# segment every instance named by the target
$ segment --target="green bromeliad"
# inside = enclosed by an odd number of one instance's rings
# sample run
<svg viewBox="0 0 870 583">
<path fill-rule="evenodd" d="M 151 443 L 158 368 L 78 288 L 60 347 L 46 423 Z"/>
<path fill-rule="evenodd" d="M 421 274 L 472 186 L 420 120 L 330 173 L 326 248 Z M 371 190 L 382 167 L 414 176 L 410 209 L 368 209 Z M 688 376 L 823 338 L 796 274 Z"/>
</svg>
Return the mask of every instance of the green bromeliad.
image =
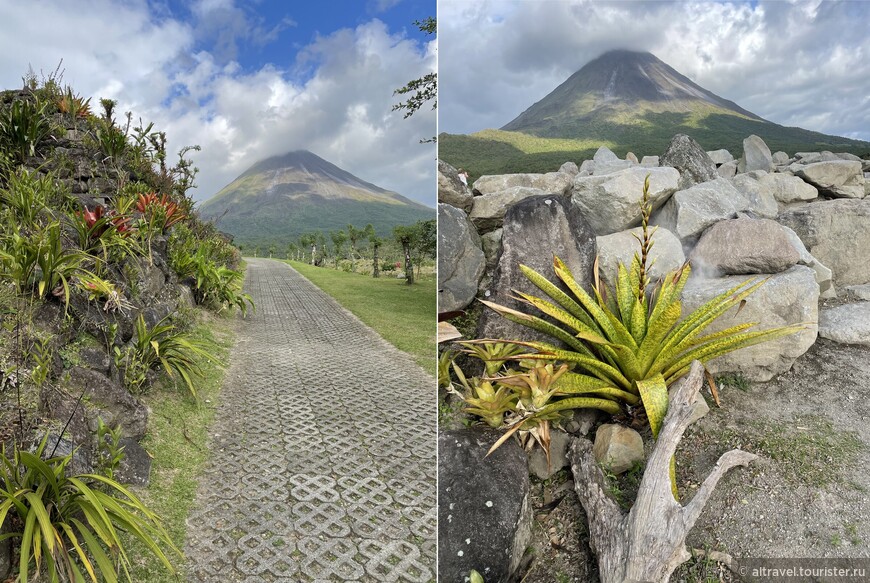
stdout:
<svg viewBox="0 0 870 583">
<path fill-rule="evenodd" d="M 521 265 L 522 272 L 547 298 L 516 292 L 520 300 L 544 314 L 546 318 L 485 301 L 486 305 L 512 321 L 546 334 L 564 346 L 542 342 L 512 342 L 527 352 L 509 358 L 527 364 L 534 361 L 567 363 L 574 368 L 555 380 L 552 393 L 545 404 L 524 412 L 522 423 L 528 426 L 538 419 L 547 419 L 562 411 L 581 408 L 595 408 L 614 414 L 642 405 L 645 410 L 653 436 L 657 437 L 668 408 L 668 387 L 688 371 L 693 360 L 704 362 L 733 351 L 794 333 L 806 326 L 799 324 L 765 330 L 749 331 L 758 322 L 738 324 L 717 332 L 704 333 L 711 324 L 730 309 L 740 305 L 765 281 L 750 279 L 715 297 L 683 319 L 681 293 L 691 273 L 688 263 L 669 273 L 659 282 L 649 282 L 648 267 L 653 233 L 649 227 L 648 180 L 644 187 L 643 212 L 643 238 L 638 237 L 641 249 L 634 257 L 630 267 L 619 265 L 615 288 L 609 294 L 598 278 L 596 262 L 592 295 L 582 288 L 569 269 L 558 257 L 554 257 L 554 273 L 570 293 L 566 292 L 536 271 Z"/>
</svg>

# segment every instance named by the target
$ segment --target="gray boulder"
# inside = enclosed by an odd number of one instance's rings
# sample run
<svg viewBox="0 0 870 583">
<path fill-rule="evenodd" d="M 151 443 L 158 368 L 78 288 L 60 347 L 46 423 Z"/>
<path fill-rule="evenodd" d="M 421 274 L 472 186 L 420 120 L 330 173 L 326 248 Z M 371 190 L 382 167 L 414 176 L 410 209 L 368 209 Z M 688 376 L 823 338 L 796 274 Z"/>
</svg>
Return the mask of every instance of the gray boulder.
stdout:
<svg viewBox="0 0 870 583">
<path fill-rule="evenodd" d="M 571 198 L 572 204 L 579 208 L 597 235 L 604 235 L 621 231 L 640 224 L 641 216 L 639 203 L 642 199 L 644 180 L 649 174 L 650 186 L 650 198 L 653 208 L 659 208 L 678 189 L 679 173 L 673 168 L 652 168 L 634 167 L 610 175 L 586 177 L 579 176 L 575 178 L 573 192 Z"/>
<path fill-rule="evenodd" d="M 619 263 L 629 268 L 635 254 L 639 252 L 640 246 L 634 235 L 642 238 L 642 227 L 636 228 L 596 238 L 597 254 L 599 261 L 599 276 L 608 289 L 614 289 Z M 654 233 L 653 240 L 654 244 L 650 253 L 652 264 L 649 270 L 650 279 L 654 281 L 660 278 L 670 271 L 677 269 L 685 262 L 685 256 L 680 240 L 672 233 L 666 229 L 660 228 Z"/>
<path fill-rule="evenodd" d="M 500 227 L 507 209 L 514 204 L 526 198 L 546 194 L 545 191 L 535 188 L 520 186 L 514 186 L 501 191 L 474 197 L 473 206 L 469 218 L 479 232 L 483 233 Z"/>
<path fill-rule="evenodd" d="M 832 271 L 812 256 L 798 236 L 791 228 L 781 225 L 781 227 L 800 257 L 798 264 L 810 267 L 815 273 L 816 280 L 819 285 L 820 293 L 820 298 L 826 299 L 836 297 L 836 291 L 832 279 Z"/>
<path fill-rule="evenodd" d="M 836 286 L 841 287 L 870 283 L 870 262 L 866 259 L 870 247 L 870 200 L 843 200 L 820 201 L 785 211 L 777 217 L 777 221 L 795 231 L 809 252 L 833 272 L 833 281 Z"/>
<path fill-rule="evenodd" d="M 594 160 L 584 160 L 581 164 L 578 171 L 578 176 L 590 176 L 594 173 L 595 164 Z"/>
<path fill-rule="evenodd" d="M 720 178 L 675 193 L 659 212 L 653 215 L 652 223 L 672 232 L 686 244 L 694 244 L 704 230 L 719 221 L 734 217 L 738 211 L 744 210 L 748 205 L 748 199 L 726 179 Z"/>
<path fill-rule="evenodd" d="M 795 172 L 798 176 L 816 187 L 824 193 L 834 197 L 843 198 L 861 198 L 865 197 L 863 176 L 860 161 L 839 160 L 818 162 L 804 166 Z"/>
<path fill-rule="evenodd" d="M 439 159 L 438 162 L 438 202 L 448 204 L 452 206 L 463 210 L 467 212 L 472 208 L 473 197 L 467 186 L 462 183 L 458 176 L 458 171 L 449 164 Z"/>
<path fill-rule="evenodd" d="M 835 153 L 836 157 L 843 160 L 848 160 L 852 161 L 863 162 L 862 158 L 854 154 L 850 153 Z"/>
<path fill-rule="evenodd" d="M 628 160 L 617 160 L 617 161 L 605 163 L 601 162 L 596 162 L 593 171 L 593 176 L 600 176 L 612 174 L 635 166 L 637 165 Z"/>
<path fill-rule="evenodd" d="M 731 183 L 744 195 L 746 202 L 742 209 L 762 218 L 775 218 L 779 211 L 779 206 L 773 192 L 773 186 L 768 182 L 764 181 L 765 177 L 770 176 L 764 171 L 754 171 L 748 173 L 740 174 L 731 179 Z"/>
<path fill-rule="evenodd" d="M 659 160 L 659 156 L 645 156 L 641 159 L 640 164 L 643 167 L 660 167 Z"/>
<path fill-rule="evenodd" d="M 737 171 L 737 161 L 732 161 L 724 164 L 718 167 L 717 172 L 721 178 L 732 178 L 736 175 Z"/>
<path fill-rule="evenodd" d="M 529 476 L 526 456 L 515 440 L 509 440 L 488 457 L 484 457 L 490 447 L 503 433 L 497 430 L 464 429 L 443 432 L 439 435 L 438 478 L 438 561 L 439 581 L 466 582 L 472 568 L 484 575 L 487 583 L 505 583 L 511 580 L 531 539 L 532 515 Z"/>
<path fill-rule="evenodd" d="M 593 160 L 598 164 L 608 164 L 613 162 L 617 162 L 621 161 L 619 157 L 607 147 L 601 146 L 596 152 L 593 157 Z"/>
<path fill-rule="evenodd" d="M 783 205 L 806 202 L 818 198 L 818 191 L 815 187 L 798 177 L 791 175 L 779 173 L 770 173 L 760 176 L 758 179 L 761 184 L 769 189 L 775 200 Z"/>
<path fill-rule="evenodd" d="M 847 304 L 831 308 L 821 309 L 819 316 L 819 335 L 830 340 L 843 344 L 870 346 L 870 301 Z"/>
<path fill-rule="evenodd" d="M 783 227 L 774 221 L 765 219 L 738 218 L 719 222 L 705 231 L 689 257 L 693 268 L 708 270 L 710 276 L 779 273 L 795 265 L 800 259 L 798 252 L 792 245 Z"/>
<path fill-rule="evenodd" d="M 706 152 L 712 161 L 718 166 L 735 160 L 732 154 L 726 149 L 718 149 L 720 150 L 708 151 Z"/>
<path fill-rule="evenodd" d="M 628 427 L 615 424 L 604 424 L 597 429 L 593 447 L 593 453 L 598 463 L 611 473 L 618 475 L 630 470 L 634 466 L 643 462 L 645 458 L 642 438 L 638 432 Z"/>
<path fill-rule="evenodd" d="M 628 152 L 625 157 L 625 160 L 632 162 L 633 165 L 638 165 L 639 161 L 636 155 L 632 152 Z"/>
<path fill-rule="evenodd" d="M 697 184 L 716 179 L 718 175 L 716 165 L 696 141 L 684 134 L 677 134 L 672 139 L 665 152 L 660 158 L 660 165 L 676 168 L 680 174 L 679 189 L 685 189 Z"/>
<path fill-rule="evenodd" d="M 745 172 L 750 172 L 758 170 L 762 170 L 766 172 L 772 172 L 775 168 L 770 150 L 764 141 L 756 135 L 752 135 L 743 140 L 743 159 L 745 163 Z"/>
<path fill-rule="evenodd" d="M 438 203 L 438 272 L 439 310 L 444 311 L 461 310 L 472 302 L 478 290 L 478 285 L 484 272 L 485 258 L 481 245 L 481 239 L 463 211 L 446 204 Z"/>
<path fill-rule="evenodd" d="M 790 158 L 786 152 L 778 151 L 772 154 L 772 160 L 775 166 L 780 166 L 789 164 Z"/>
<path fill-rule="evenodd" d="M 576 163 L 571 161 L 563 163 L 560 167 L 558 171 L 573 177 L 580 171 Z"/>
<path fill-rule="evenodd" d="M 494 269 L 497 263 L 498 253 L 501 247 L 501 242 L 503 234 L 503 229 L 500 228 L 480 236 L 483 251 L 485 256 L 487 269 Z"/>
<path fill-rule="evenodd" d="M 791 335 L 746 348 L 724 355 L 709 362 L 706 367 L 714 374 L 727 373 L 738 373 L 753 381 L 768 381 L 775 375 L 789 370 L 795 360 L 812 346 L 817 334 L 819 288 L 812 270 L 807 267 L 798 265 L 782 273 L 771 275 L 764 284 L 749 297 L 742 309 L 732 308 L 707 328 L 705 334 L 717 332 L 742 323 L 759 322 L 752 330 L 761 330 L 798 323 L 808 323 L 807 328 Z M 687 316 L 710 299 L 749 279 L 745 276 L 732 276 L 710 279 L 697 278 L 692 276 L 683 291 L 683 317 Z"/>
<path fill-rule="evenodd" d="M 512 207 L 505 216 L 500 254 L 493 278 L 492 288 L 483 294 L 486 299 L 511 308 L 526 311 L 528 307 L 512 298 L 512 289 L 540 296 L 540 290 L 527 280 L 518 266 L 523 263 L 552 281 L 556 279 L 552 268 L 554 255 L 558 256 L 569 268 L 580 285 L 586 287 L 590 284 L 595 253 L 594 233 L 578 208 L 572 205 L 566 197 L 538 196 L 524 201 Z M 531 339 L 553 341 L 550 337 L 509 321 L 487 308 L 482 314 L 477 329 L 477 338 Z"/>
<path fill-rule="evenodd" d="M 564 430 L 556 428 L 551 428 L 550 433 L 549 464 L 546 453 L 539 447 L 534 448 L 528 454 L 529 473 L 536 476 L 542 480 L 546 480 L 559 472 L 562 468 L 571 466 L 568 457 L 568 448 L 572 438 Z"/>
<path fill-rule="evenodd" d="M 94 370 L 76 366 L 71 368 L 65 388 L 70 395 L 77 395 L 84 392 L 85 417 L 91 430 L 95 432 L 98 426 L 98 417 L 111 427 L 121 426 L 123 436 L 140 439 L 145 435 L 147 427 L 148 409 L 123 387 L 106 376 Z"/>
<path fill-rule="evenodd" d="M 472 190 L 475 196 L 485 195 L 502 192 L 517 187 L 521 187 L 539 190 L 546 194 L 565 194 L 571 188 L 572 178 L 569 174 L 561 172 L 551 172 L 543 174 L 521 173 L 517 174 L 491 175 L 482 176 L 474 182 Z"/>
</svg>

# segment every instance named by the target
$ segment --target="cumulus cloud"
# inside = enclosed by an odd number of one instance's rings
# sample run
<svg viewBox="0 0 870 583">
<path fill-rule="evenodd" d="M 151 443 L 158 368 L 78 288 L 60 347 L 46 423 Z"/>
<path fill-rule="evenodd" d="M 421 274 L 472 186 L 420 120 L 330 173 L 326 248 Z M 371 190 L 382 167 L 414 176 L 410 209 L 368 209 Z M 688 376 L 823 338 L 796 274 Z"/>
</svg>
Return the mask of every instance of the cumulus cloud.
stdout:
<svg viewBox="0 0 870 583">
<path fill-rule="evenodd" d="M 245 70 L 232 58 L 237 44 L 253 34 L 268 34 L 277 26 L 290 26 L 290 21 L 270 27 L 239 10 L 231 0 L 201 0 L 194 5 L 191 22 L 176 21 L 166 10 L 159 13 L 146 1 L 93 0 L 88 11 L 71 11 L 58 2 L 12 4 L 11 0 L 1 0 L 6 20 L 0 42 L 0 86 L 7 88 L 19 87 L 29 64 L 48 73 L 63 58 L 64 80 L 85 96 L 116 98 L 118 112 L 129 111 L 167 132 L 172 152 L 190 143 L 203 147 L 193 158 L 200 171 L 195 199 L 210 197 L 258 159 L 306 148 L 362 178 L 433 206 L 435 146 L 417 143 L 435 132 L 435 112 L 422 110 L 408 120 L 390 109 L 399 100 L 391 94 L 408 81 L 436 69 L 435 41 L 423 44 L 392 32 L 378 19 L 317 37 L 299 52 L 294 62 L 264 65 L 255 70 Z M 220 22 L 232 23 L 225 37 L 202 49 L 202 36 L 215 35 Z"/>
<path fill-rule="evenodd" d="M 552 90 L 583 65 L 605 51 L 620 48 L 649 51 L 702 86 L 773 122 L 870 141 L 870 37 L 859 23 L 870 20 L 870 3 L 805 1 L 779 2 L 609 2 L 593 1 L 523 2 L 492 0 L 472 4 L 458 0 L 439 1 L 439 34 L 441 42 L 439 132 L 468 133 L 491 127 L 501 127 Z"/>
</svg>

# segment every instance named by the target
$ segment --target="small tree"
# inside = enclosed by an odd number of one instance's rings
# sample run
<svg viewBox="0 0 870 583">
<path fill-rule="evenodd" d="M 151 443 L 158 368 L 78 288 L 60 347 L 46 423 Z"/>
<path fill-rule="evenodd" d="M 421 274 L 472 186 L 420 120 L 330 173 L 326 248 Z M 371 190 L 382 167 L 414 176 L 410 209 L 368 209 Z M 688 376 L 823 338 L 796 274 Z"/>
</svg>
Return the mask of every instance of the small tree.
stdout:
<svg viewBox="0 0 870 583">
<path fill-rule="evenodd" d="M 337 270 L 338 266 L 339 256 L 340 256 L 344 245 L 348 239 L 347 233 L 342 230 L 330 232 L 330 236 L 334 246 L 334 266 Z"/>
<path fill-rule="evenodd" d="M 269 252 L 269 256 L 270 260 L 272 258 L 275 251 L 276 251 L 276 247 L 273 245 L 271 245 L 268 250 Z"/>
<path fill-rule="evenodd" d="M 372 247 L 373 267 L 373 278 L 379 278 L 379 272 L 380 274 L 378 251 L 383 242 L 383 241 L 375 232 L 373 225 L 370 223 L 366 225 L 363 231 L 363 235 L 367 238 Z"/>
<path fill-rule="evenodd" d="M 407 226 L 396 226 L 393 231 L 396 242 L 402 246 L 404 257 L 404 264 L 406 284 L 411 286 L 414 282 L 413 262 L 412 264 L 411 250 L 415 242 L 416 230 L 413 225 Z"/>
</svg>

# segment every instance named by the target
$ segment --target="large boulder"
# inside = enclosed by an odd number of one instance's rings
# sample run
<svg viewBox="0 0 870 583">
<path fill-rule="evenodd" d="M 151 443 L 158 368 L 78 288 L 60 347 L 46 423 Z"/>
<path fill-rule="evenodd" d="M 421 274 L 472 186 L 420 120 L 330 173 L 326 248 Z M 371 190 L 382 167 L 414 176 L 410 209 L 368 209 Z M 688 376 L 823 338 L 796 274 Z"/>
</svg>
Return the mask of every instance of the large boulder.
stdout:
<svg viewBox="0 0 870 583">
<path fill-rule="evenodd" d="M 485 258 L 479 236 L 463 211 L 447 204 L 438 203 L 438 270 L 439 310 L 444 311 L 461 310 L 473 301 L 478 289 L 478 285 L 484 272 Z"/>
<path fill-rule="evenodd" d="M 688 245 L 694 244 L 705 229 L 719 221 L 735 217 L 736 213 L 745 209 L 748 205 L 748 199 L 731 184 L 728 179 L 719 178 L 675 193 L 670 199 L 652 218 L 652 223 L 670 231 Z"/>
<path fill-rule="evenodd" d="M 721 178 L 733 178 L 736 174 L 738 165 L 737 161 L 732 161 L 724 164 L 718 167 L 717 172 Z"/>
<path fill-rule="evenodd" d="M 836 297 L 837 295 L 832 279 L 832 271 L 810 254 L 803 243 L 795 232 L 790 228 L 783 225 L 780 225 L 790 242 L 792 246 L 798 253 L 799 257 L 798 264 L 810 267 L 815 273 L 816 280 L 819 285 L 820 293 L 820 298 L 826 299 Z"/>
<path fill-rule="evenodd" d="M 680 173 L 679 189 L 685 189 L 697 184 L 716 179 L 718 175 L 716 165 L 698 143 L 689 136 L 682 134 L 677 134 L 672 139 L 665 152 L 660 158 L 660 165 L 676 168 Z"/>
<path fill-rule="evenodd" d="M 846 304 L 832 308 L 822 309 L 819 315 L 819 335 L 839 343 L 857 345 L 870 346 L 870 302 L 866 301 L 850 304 Z"/>
<path fill-rule="evenodd" d="M 824 193 L 833 197 L 846 198 L 861 198 L 865 197 L 864 188 L 864 181 L 861 162 L 836 159 L 838 160 L 817 162 L 803 166 L 796 171 L 796 175 L 815 186 Z"/>
<path fill-rule="evenodd" d="M 818 197 L 818 191 L 815 187 L 796 176 L 780 173 L 768 173 L 760 176 L 757 180 L 763 185 L 768 187 L 775 200 L 782 205 L 788 205 L 798 203 L 802 203 L 814 200 Z"/>
<path fill-rule="evenodd" d="M 774 221 L 765 219 L 737 218 L 716 223 L 703 234 L 689 257 L 693 268 L 706 269 L 711 276 L 730 275 L 779 273 L 794 266 L 800 259 L 798 252 L 793 246 L 784 228 Z"/>
<path fill-rule="evenodd" d="M 719 318 L 705 330 L 705 334 L 717 332 L 742 323 L 758 322 L 751 330 L 760 330 L 800 323 L 808 323 L 806 328 L 794 334 L 735 351 L 710 361 L 706 366 L 713 374 L 726 373 L 738 373 L 752 381 L 767 381 L 776 375 L 789 370 L 795 360 L 809 349 L 815 341 L 817 333 L 819 288 L 815 280 L 815 274 L 810 268 L 798 265 L 782 273 L 771 275 L 763 285 L 748 297 L 744 305 L 734 307 Z M 697 278 L 693 276 L 689 280 L 682 293 L 684 318 L 712 298 L 747 280 L 747 276 L 733 276 L 709 279 Z"/>
<path fill-rule="evenodd" d="M 641 218 L 640 203 L 642 199 L 644 181 L 649 175 L 650 187 L 650 201 L 654 208 L 660 207 L 678 189 L 679 173 L 673 168 L 654 168 L 635 167 L 603 176 L 577 176 L 574 181 L 574 188 L 571 198 L 572 204 L 579 208 L 597 235 L 605 235 L 621 231 L 640 224 Z"/>
<path fill-rule="evenodd" d="M 570 174 L 562 172 L 552 172 L 543 174 L 524 173 L 500 175 L 486 175 L 479 178 L 473 184 L 473 192 L 476 196 L 497 193 L 516 187 L 521 187 L 537 189 L 547 194 L 565 194 L 571 188 L 572 178 Z"/>
<path fill-rule="evenodd" d="M 486 458 L 487 449 L 502 435 L 501 431 L 489 429 L 465 429 L 442 432 L 439 436 L 438 478 L 438 521 L 439 527 L 438 562 L 439 580 L 454 582 L 468 581 L 470 571 L 474 569 L 483 574 L 487 583 L 505 583 L 511 580 L 531 539 L 532 514 L 529 475 L 526 456 L 515 440 L 509 440 Z"/>
<path fill-rule="evenodd" d="M 777 221 L 795 231 L 812 256 L 832 270 L 834 284 L 839 287 L 870 283 L 870 262 L 867 258 L 870 247 L 870 200 L 844 200 L 820 201 L 785 211 L 777 217 Z"/>
<path fill-rule="evenodd" d="M 505 190 L 474 197 L 473 205 L 469 217 L 479 232 L 483 233 L 500 227 L 507 209 L 514 204 L 526 198 L 546 194 L 546 192 L 540 189 L 522 186 L 512 186 Z"/>
<path fill-rule="evenodd" d="M 745 196 L 746 201 L 744 210 L 748 211 L 760 218 L 775 218 L 779 211 L 779 206 L 773 192 L 773 185 L 763 180 L 768 174 L 762 171 L 754 171 L 749 173 L 739 174 L 731 179 L 732 185 Z"/>
<path fill-rule="evenodd" d="M 597 254 L 599 261 L 599 276 L 608 289 L 614 289 L 619 263 L 629 268 L 634 255 L 640 251 L 640 246 L 635 236 L 642 239 L 642 227 L 636 228 L 596 238 Z M 672 233 L 666 229 L 658 228 L 653 237 L 654 244 L 650 253 L 652 264 L 649 270 L 649 277 L 654 281 L 660 278 L 670 271 L 677 269 L 685 262 L 685 255 L 680 240 Z"/>
<path fill-rule="evenodd" d="M 452 206 L 463 210 L 467 212 L 472 208 L 473 197 L 467 186 L 461 182 L 458 175 L 458 171 L 449 164 L 439 159 L 438 162 L 438 202 L 448 204 Z"/>
<path fill-rule="evenodd" d="M 487 299 L 514 309 L 528 311 L 528 306 L 512 298 L 512 289 L 540 296 L 540 291 L 520 272 L 519 265 L 524 264 L 553 281 L 556 279 L 552 268 L 554 255 L 558 256 L 570 269 L 580 285 L 588 288 L 592 278 L 592 267 L 595 255 L 595 235 L 579 209 L 570 203 L 567 197 L 549 196 L 539 196 L 524 201 L 510 208 L 505 217 L 499 257 L 491 288 L 483 294 Z M 507 320 L 493 311 L 486 309 L 481 316 L 477 331 L 477 338 L 487 338 L 553 340 L 549 337 Z"/>
<path fill-rule="evenodd" d="M 745 166 L 745 172 L 750 172 L 758 170 L 762 170 L 766 172 L 772 172 L 775 168 L 770 150 L 764 141 L 756 135 L 752 135 L 743 140 L 743 158 Z"/>
<path fill-rule="evenodd" d="M 720 150 L 708 151 L 706 153 L 710 158 L 717 166 L 721 166 L 723 164 L 734 161 L 733 155 L 726 149 L 718 149 Z"/>
</svg>

